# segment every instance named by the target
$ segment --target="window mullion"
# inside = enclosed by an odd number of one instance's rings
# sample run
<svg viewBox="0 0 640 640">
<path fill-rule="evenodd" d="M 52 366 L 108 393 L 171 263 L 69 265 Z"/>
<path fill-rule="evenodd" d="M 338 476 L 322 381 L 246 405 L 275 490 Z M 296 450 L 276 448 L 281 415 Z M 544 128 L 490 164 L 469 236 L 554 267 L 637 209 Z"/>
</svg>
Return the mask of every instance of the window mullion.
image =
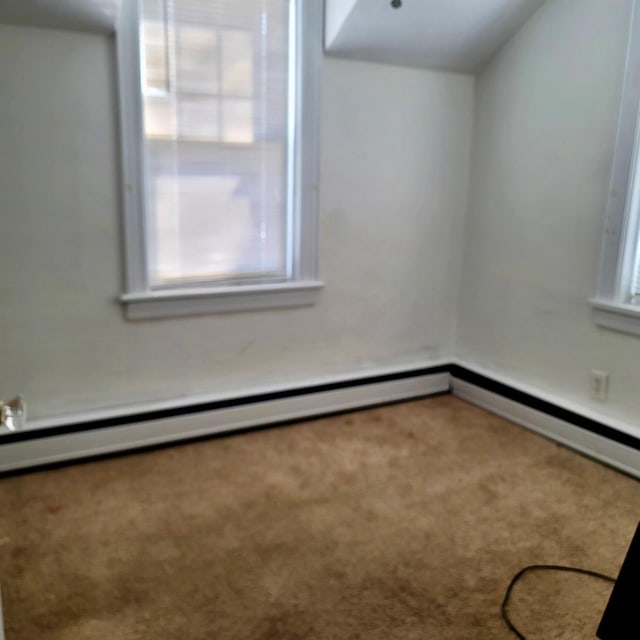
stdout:
<svg viewBox="0 0 640 640">
<path fill-rule="evenodd" d="M 122 4 L 118 19 L 116 49 L 118 68 L 120 115 L 120 124 L 122 135 L 122 199 L 124 218 L 125 280 L 127 292 L 142 292 L 148 290 L 147 249 L 144 218 L 145 204 L 145 194 L 143 160 L 143 134 L 142 91 L 139 61 L 139 6 L 137 2 L 127 2 Z"/>
</svg>

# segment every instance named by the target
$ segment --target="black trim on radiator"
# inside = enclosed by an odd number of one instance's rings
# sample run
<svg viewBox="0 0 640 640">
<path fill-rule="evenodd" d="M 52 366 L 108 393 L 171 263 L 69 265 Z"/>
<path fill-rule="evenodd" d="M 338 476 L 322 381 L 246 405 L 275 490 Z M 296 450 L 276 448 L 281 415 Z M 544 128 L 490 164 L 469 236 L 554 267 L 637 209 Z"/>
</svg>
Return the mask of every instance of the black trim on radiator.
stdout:
<svg viewBox="0 0 640 640">
<path fill-rule="evenodd" d="M 615 429 L 607 425 L 517 389 L 457 364 L 445 364 L 432 367 L 427 367 L 394 373 L 296 388 L 281 391 L 257 394 L 223 400 L 195 404 L 159 410 L 139 412 L 108 418 L 71 423 L 55 427 L 6 433 L 0 435 L 0 445 L 49 437 L 61 436 L 73 433 L 134 424 L 153 420 L 157 420 L 246 405 L 326 392 L 435 374 L 448 373 L 453 377 L 488 391 L 617 443 L 640 451 L 640 439 Z"/>
<path fill-rule="evenodd" d="M 0 445 L 48 437 L 60 436 L 83 431 L 101 429 L 175 417 L 240 406 L 350 388 L 372 384 L 389 382 L 406 379 L 449 372 L 450 368 L 447 364 L 406 371 L 296 388 L 281 391 L 257 394 L 215 401 L 144 412 L 139 412 L 102 419 L 89 420 L 48 428 L 11 432 L 0 435 Z"/>
<path fill-rule="evenodd" d="M 640 450 L 640 439 L 615 429 L 602 423 L 569 410 L 507 385 L 458 365 L 450 365 L 449 370 L 451 376 L 460 380 L 474 385 L 540 412 L 564 421 L 585 430 L 636 450 Z"/>
</svg>

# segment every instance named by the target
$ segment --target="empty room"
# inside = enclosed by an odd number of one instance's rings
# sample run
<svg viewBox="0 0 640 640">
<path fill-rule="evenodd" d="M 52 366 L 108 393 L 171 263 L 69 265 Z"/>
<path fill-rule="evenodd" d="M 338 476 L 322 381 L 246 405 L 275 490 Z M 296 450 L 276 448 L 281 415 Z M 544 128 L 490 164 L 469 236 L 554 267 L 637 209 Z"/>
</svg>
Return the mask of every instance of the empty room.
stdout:
<svg viewBox="0 0 640 640">
<path fill-rule="evenodd" d="M 640 5 L 633 0 L 0 0 L 0 640 L 380 640 L 552 638 L 617 640 L 640 637 L 634 610 L 640 575 L 640 281 Z"/>
</svg>

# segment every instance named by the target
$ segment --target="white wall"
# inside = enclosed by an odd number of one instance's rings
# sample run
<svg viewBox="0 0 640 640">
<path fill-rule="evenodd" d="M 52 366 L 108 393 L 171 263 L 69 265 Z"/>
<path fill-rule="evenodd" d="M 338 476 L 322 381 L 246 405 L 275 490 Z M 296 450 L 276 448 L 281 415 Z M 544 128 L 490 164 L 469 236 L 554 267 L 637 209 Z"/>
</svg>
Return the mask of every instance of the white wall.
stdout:
<svg viewBox="0 0 640 640">
<path fill-rule="evenodd" d="M 593 411 L 634 424 L 640 411 L 640 339 L 595 327 L 587 301 L 595 292 L 604 214 L 620 97 L 631 0 L 549 0 L 488 66 L 477 80 L 475 129 L 469 211 L 465 231 L 465 245 L 457 353 L 465 362 Z M 594 367 L 611 373 L 610 399 L 605 405 L 588 399 L 588 372 Z"/>
<path fill-rule="evenodd" d="M 325 43 L 328 48 L 331 45 L 348 16 L 356 4 L 358 0 L 325 0 L 325 20 L 324 29 Z"/>
<path fill-rule="evenodd" d="M 434 359 L 451 353 L 468 170 L 473 112 L 473 80 L 468 77 L 333 60 L 325 62 L 321 173 L 321 274 L 327 285 L 318 304 L 313 308 L 216 315 L 157 321 L 127 322 L 117 301 L 122 281 L 118 188 L 118 151 L 112 41 L 104 36 L 0 26 L 0 199 L 3 215 L 0 261 L 0 397 L 23 392 L 33 418 L 195 395 L 240 390 L 289 381 L 300 383 L 317 376 Z"/>
<path fill-rule="evenodd" d="M 325 60 L 321 176 L 321 268 L 327 287 L 314 308 L 220 315 L 147 322 L 127 322 L 117 301 L 122 282 L 118 187 L 118 154 L 112 41 L 104 36 L 0 26 L 0 204 L 3 213 L 0 252 L 0 398 L 22 391 L 35 418 L 195 395 L 247 390 L 263 385 L 305 381 L 321 376 L 447 358 L 454 352 L 463 362 L 601 414 L 633 424 L 640 409 L 640 339 L 595 327 L 587 301 L 595 292 L 602 227 L 621 86 L 631 0 L 549 0 L 483 71 L 476 83 L 474 128 L 474 82 L 468 77 L 329 59 Z M 587 375 L 592 367 L 611 372 L 610 399 L 604 404 L 589 400 Z M 472 179 L 464 239 L 462 229 L 467 204 L 468 160 L 473 129 Z"/>
</svg>

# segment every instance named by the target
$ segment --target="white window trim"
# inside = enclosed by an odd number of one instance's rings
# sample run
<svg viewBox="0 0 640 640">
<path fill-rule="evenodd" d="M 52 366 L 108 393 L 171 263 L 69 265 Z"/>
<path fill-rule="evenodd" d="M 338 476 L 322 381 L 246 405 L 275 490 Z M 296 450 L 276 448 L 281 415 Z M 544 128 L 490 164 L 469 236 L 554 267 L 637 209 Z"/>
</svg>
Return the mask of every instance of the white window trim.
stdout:
<svg viewBox="0 0 640 640">
<path fill-rule="evenodd" d="M 640 220 L 640 139 L 640 9 L 638 2 L 634 0 L 630 24 L 626 63 L 609 191 L 602 244 L 599 277 L 596 296 L 590 300 L 594 320 L 599 326 L 640 336 L 640 306 L 629 302 L 629 296 L 635 253 L 632 246 L 637 242 Z"/>
<path fill-rule="evenodd" d="M 294 155 L 293 170 L 292 208 L 295 213 L 292 233 L 293 277 L 288 282 L 259 285 L 201 286 L 158 291 L 150 287 L 147 268 L 148 260 L 144 215 L 145 199 L 143 159 L 143 118 L 139 66 L 139 2 L 133 0 L 121 3 L 116 32 L 116 39 L 122 156 L 122 193 L 125 277 L 125 292 L 120 298 L 128 319 L 143 319 L 209 313 L 312 305 L 323 285 L 318 276 L 318 191 L 320 96 L 323 21 L 322 0 L 296 0 L 293 16 L 298 34 L 294 71 L 297 105 L 294 127 L 296 134 L 291 143 L 291 150 Z"/>
</svg>

